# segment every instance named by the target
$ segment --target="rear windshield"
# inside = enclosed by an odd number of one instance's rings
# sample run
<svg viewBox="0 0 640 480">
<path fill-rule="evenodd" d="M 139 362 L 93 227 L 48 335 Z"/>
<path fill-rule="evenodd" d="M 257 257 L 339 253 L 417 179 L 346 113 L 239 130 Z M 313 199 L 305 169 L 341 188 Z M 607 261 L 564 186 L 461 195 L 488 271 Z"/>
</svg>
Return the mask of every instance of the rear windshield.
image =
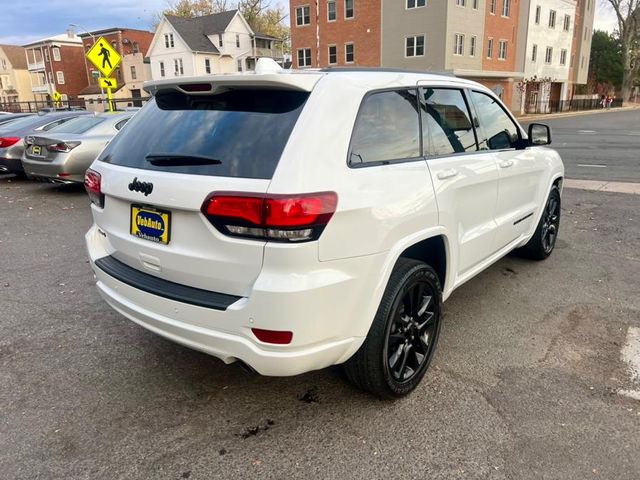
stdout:
<svg viewBox="0 0 640 480">
<path fill-rule="evenodd" d="M 127 125 L 102 153 L 99 160 L 114 164 L 143 169 L 168 171 L 180 173 L 220 176 L 268 179 L 272 177 L 286 143 L 308 96 L 307 92 L 302 92 L 262 89 L 226 89 L 220 93 L 204 96 L 183 94 L 178 92 L 160 93 L 132 118 Z M 180 155 L 184 161 L 178 160 L 169 164 L 148 161 L 153 156 L 169 156 Z M 209 163 L 188 162 L 189 155 L 216 160 Z"/>
<path fill-rule="evenodd" d="M 85 116 L 76 117 L 49 130 L 50 132 L 76 134 L 81 134 L 86 132 L 90 129 L 105 121 L 105 117 L 97 117 L 90 115 L 83 115 Z"/>
<path fill-rule="evenodd" d="M 27 128 L 41 124 L 47 119 L 52 118 L 44 116 L 37 115 L 22 117 L 5 124 L 0 125 L 0 130 L 5 130 L 9 131 L 14 130 L 20 130 L 24 128 Z"/>
</svg>

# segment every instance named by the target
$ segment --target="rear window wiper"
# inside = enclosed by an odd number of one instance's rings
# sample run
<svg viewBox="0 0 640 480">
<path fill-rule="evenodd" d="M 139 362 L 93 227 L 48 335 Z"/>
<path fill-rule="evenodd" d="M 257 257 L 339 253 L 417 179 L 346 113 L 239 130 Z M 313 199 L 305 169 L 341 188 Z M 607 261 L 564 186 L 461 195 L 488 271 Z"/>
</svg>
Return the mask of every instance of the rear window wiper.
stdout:
<svg viewBox="0 0 640 480">
<path fill-rule="evenodd" d="M 205 156 L 190 154 L 158 153 L 150 153 L 145 156 L 145 160 L 155 166 L 164 166 L 168 167 L 175 166 L 210 165 L 222 164 L 221 160 Z"/>
</svg>

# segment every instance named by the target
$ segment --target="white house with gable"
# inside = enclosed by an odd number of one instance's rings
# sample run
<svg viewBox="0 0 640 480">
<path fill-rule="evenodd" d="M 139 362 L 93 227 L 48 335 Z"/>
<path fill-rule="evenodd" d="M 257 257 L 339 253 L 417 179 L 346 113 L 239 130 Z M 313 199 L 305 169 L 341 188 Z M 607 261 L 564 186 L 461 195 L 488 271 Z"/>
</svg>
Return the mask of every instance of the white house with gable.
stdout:
<svg viewBox="0 0 640 480">
<path fill-rule="evenodd" d="M 269 57 L 281 62 L 283 57 L 282 41 L 270 36 L 254 32 L 238 10 L 232 10 L 215 14 L 192 18 L 186 18 L 169 15 L 163 17 L 157 28 L 148 53 L 151 67 L 152 80 L 172 77 L 228 73 L 255 69 L 256 60 L 261 57 Z"/>
</svg>

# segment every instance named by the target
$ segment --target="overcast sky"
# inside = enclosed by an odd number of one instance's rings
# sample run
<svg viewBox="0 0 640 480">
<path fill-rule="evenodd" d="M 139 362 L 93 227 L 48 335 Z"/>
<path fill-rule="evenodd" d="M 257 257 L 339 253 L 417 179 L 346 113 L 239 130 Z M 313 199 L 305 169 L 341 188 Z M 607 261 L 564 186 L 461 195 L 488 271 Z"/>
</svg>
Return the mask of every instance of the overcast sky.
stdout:
<svg viewBox="0 0 640 480">
<path fill-rule="evenodd" d="M 164 9 L 167 5 L 166 0 L 2 0 L 2 13 L 0 23 L 0 43 L 20 45 L 49 36 L 64 33 L 71 22 L 82 26 L 78 32 L 84 29 L 95 30 L 113 27 L 126 27 L 144 29 L 150 29 L 155 13 Z M 596 12 L 595 28 L 611 31 L 615 28 L 615 18 L 610 8 L 605 6 L 606 0 L 599 0 L 599 6 Z M 288 5 L 287 0 L 272 0 L 273 4 Z"/>
</svg>

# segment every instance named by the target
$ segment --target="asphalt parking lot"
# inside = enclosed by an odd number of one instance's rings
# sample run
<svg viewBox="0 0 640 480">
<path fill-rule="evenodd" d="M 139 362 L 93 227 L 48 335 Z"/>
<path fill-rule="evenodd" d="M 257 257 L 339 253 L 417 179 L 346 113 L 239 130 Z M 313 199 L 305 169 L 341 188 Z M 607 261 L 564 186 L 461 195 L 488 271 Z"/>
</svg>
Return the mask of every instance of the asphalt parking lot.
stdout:
<svg viewBox="0 0 640 480">
<path fill-rule="evenodd" d="M 640 471 L 640 401 L 619 392 L 640 390 L 623 355 L 631 332 L 640 326 L 640 195 L 568 189 L 564 190 L 560 238 L 551 259 L 536 264 L 510 255 L 459 289 L 445 304 L 445 320 L 438 351 L 425 381 L 408 398 L 394 402 L 379 401 L 348 385 L 337 367 L 290 378 L 262 378 L 162 339 L 116 314 L 98 296 L 85 255 L 83 235 L 90 225 L 89 203 L 82 189 L 0 178 L 0 475 L 8 479 L 133 479 L 287 478 L 572 479 L 639 479 Z"/>
</svg>

